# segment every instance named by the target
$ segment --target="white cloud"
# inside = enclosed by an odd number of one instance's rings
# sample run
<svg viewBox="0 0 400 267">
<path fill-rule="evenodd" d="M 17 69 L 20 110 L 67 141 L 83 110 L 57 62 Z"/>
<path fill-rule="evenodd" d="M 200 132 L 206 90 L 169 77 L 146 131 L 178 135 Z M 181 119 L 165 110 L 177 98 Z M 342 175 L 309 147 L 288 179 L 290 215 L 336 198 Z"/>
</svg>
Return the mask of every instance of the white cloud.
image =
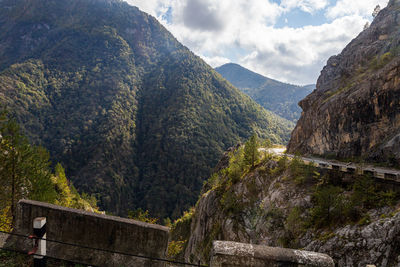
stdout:
<svg viewBox="0 0 400 267">
<path fill-rule="evenodd" d="M 163 14 L 163 13 L 167 12 L 168 8 L 171 4 L 172 0 L 125 0 L 130 4 L 136 6 L 143 11 L 152 15 L 159 18 L 159 14 Z"/>
<path fill-rule="evenodd" d="M 235 1 L 227 0 L 212 1 L 208 0 L 202 0 L 203 6 L 197 5 L 196 9 L 205 9 L 208 13 L 206 17 L 212 17 L 203 29 L 200 25 L 186 23 L 183 14 L 188 6 L 185 2 L 177 1 L 173 5 L 173 21 L 167 26 L 178 39 L 199 55 L 209 55 L 209 57 L 203 57 L 210 65 L 214 66 L 229 60 L 239 63 L 269 77 L 284 81 L 303 84 L 316 82 L 317 77 L 328 57 L 338 53 L 353 38 L 361 31 L 366 20 L 359 16 L 349 16 L 335 20 L 331 23 L 318 26 L 308 26 L 301 28 L 288 28 L 276 29 L 273 25 L 277 18 L 285 12 L 282 7 L 274 3 L 263 0 L 239 0 Z M 320 9 L 327 5 L 326 1 L 311 0 L 307 1 L 296 1 L 298 8 L 313 4 L 313 10 Z M 232 58 L 232 52 L 240 48 L 241 53 Z M 291 8 L 296 8 L 290 0 L 284 3 Z M 195 22 L 201 24 L 201 20 Z M 198 0 L 188 0 L 187 2 Z"/>
<path fill-rule="evenodd" d="M 214 67 L 212 68 L 218 67 L 224 64 L 232 62 L 231 61 L 231 60 L 225 57 L 215 56 L 216 57 L 211 57 L 201 56 L 201 58 L 205 61 L 211 66 Z"/>
<path fill-rule="evenodd" d="M 295 8 L 299 8 L 303 11 L 309 13 L 313 13 L 324 8 L 329 4 L 328 0 L 282 0 L 281 3 L 281 7 L 283 7 L 286 11 L 290 11 L 290 10 Z"/>
<path fill-rule="evenodd" d="M 221 0 L 217 1 L 207 0 L 175 0 L 172 4 L 172 21 L 167 26 L 177 38 L 192 49 L 198 52 L 207 50 L 208 54 L 219 54 L 239 42 L 240 36 L 247 32 L 251 32 L 260 25 L 268 24 L 273 25 L 282 11 L 278 5 L 264 0 L 238 0 L 234 1 L 228 0 Z M 191 20 L 185 15 L 188 13 L 205 13 L 202 19 L 193 15 Z"/>
<path fill-rule="evenodd" d="M 375 7 L 379 4 L 381 8 L 385 8 L 389 0 L 338 0 L 335 6 L 328 9 L 326 15 L 327 17 L 333 19 L 344 16 L 351 15 L 357 15 L 365 17 L 370 17 Z"/>
<path fill-rule="evenodd" d="M 330 24 L 325 24 L 318 26 L 308 26 L 296 29 L 286 27 L 281 29 L 268 28 L 260 29 L 265 34 L 258 34 L 258 36 L 264 36 L 261 40 L 257 41 L 248 36 L 247 41 L 244 45 L 253 51 L 240 60 L 240 64 L 262 74 L 282 81 L 301 84 L 314 83 L 320 71 L 330 56 L 338 53 L 359 32 L 365 22 L 361 17 L 357 16 L 341 18 Z"/>
<path fill-rule="evenodd" d="M 132 4 L 136 5 L 143 10 L 156 16 L 177 38 L 181 42 L 214 67 L 230 61 L 235 62 L 269 77 L 283 81 L 301 84 L 315 83 L 320 71 L 330 56 L 339 53 L 351 39 L 355 37 L 362 29 L 377 4 L 384 8 L 389 0 L 337 0 L 336 4 L 330 6 L 328 0 L 281 0 L 280 4 L 267 0 L 127 0 Z M 317 11 L 323 11 L 330 21 L 318 26 L 308 26 L 296 28 L 287 27 L 278 29 L 274 26 L 278 19 L 283 15 L 290 20 L 290 13 L 294 8 L 313 14 Z M 163 19 L 163 14 L 169 10 L 171 17 L 167 20 Z"/>
<path fill-rule="evenodd" d="M 221 30 L 224 26 L 224 17 L 218 2 L 201 0 L 186 0 L 186 1 L 179 3 L 174 6 L 174 22 L 178 22 L 182 24 L 191 29 L 197 30 L 212 31 L 217 31 Z"/>
</svg>

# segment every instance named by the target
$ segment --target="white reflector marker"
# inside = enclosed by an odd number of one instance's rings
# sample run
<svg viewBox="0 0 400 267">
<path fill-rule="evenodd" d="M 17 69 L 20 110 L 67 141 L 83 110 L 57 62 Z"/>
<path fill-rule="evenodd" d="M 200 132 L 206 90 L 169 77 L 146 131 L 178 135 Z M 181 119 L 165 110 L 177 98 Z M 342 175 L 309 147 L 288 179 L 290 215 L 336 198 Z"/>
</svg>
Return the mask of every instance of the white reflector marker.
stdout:
<svg viewBox="0 0 400 267">
<path fill-rule="evenodd" d="M 46 240 L 40 240 L 42 239 L 46 239 L 46 218 L 44 217 L 38 217 L 33 220 L 33 236 L 32 236 L 34 244 L 34 250 L 32 251 L 34 255 L 34 267 L 45 267 L 46 265 L 45 261 L 46 251 Z"/>
</svg>

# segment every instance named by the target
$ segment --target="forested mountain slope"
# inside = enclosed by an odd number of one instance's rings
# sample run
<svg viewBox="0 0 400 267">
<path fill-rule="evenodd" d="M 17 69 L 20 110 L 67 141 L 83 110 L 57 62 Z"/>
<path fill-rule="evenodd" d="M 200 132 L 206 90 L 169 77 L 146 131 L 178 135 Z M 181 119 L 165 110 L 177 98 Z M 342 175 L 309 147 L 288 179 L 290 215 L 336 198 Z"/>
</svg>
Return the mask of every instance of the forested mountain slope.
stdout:
<svg viewBox="0 0 400 267">
<path fill-rule="evenodd" d="M 268 110 L 272 111 L 282 117 L 295 122 L 297 121 L 301 114 L 301 110 L 297 103 L 301 100 L 315 89 L 315 85 L 298 86 L 277 81 L 263 76 L 257 73 L 251 71 L 237 64 L 229 63 L 221 66 L 215 69 L 218 72 L 235 86 L 248 95 L 254 100 Z"/>
<path fill-rule="evenodd" d="M 102 208 L 112 212 L 122 214 L 128 209 L 143 208 L 160 217 L 169 216 L 175 217 L 195 202 L 203 181 L 208 175 L 223 151 L 254 132 L 277 143 L 285 143 L 289 138 L 291 123 L 271 113 L 266 111 L 223 79 L 210 67 L 181 44 L 155 19 L 122 1 L 108 0 L 2 0 L 0 8 L 0 104 L 5 105 L 15 115 L 32 141 L 47 148 L 55 162 L 60 161 L 66 168 L 66 172 L 80 191 L 97 194 Z"/>
</svg>

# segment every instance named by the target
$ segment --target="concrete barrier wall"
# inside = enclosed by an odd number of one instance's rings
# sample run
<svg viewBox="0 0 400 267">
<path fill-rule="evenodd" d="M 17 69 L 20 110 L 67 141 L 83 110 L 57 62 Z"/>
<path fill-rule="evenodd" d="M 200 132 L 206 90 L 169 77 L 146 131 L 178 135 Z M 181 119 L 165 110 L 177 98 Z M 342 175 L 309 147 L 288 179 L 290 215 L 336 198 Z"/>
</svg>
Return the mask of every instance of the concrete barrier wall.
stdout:
<svg viewBox="0 0 400 267">
<path fill-rule="evenodd" d="M 329 267 L 334 267 L 334 261 L 328 255 L 319 253 L 306 251 L 280 248 L 257 245 L 247 244 L 228 241 L 215 241 L 214 240 L 210 265 L 212 267 L 236 267 L 240 266 L 255 267 L 272 267 L 291 266 L 289 267 L 302 266 Z"/>
<path fill-rule="evenodd" d="M 47 221 L 46 229 L 47 235 L 47 239 L 89 247 L 157 258 L 165 258 L 168 244 L 168 236 L 169 228 L 158 225 L 154 225 L 124 218 L 93 213 L 80 210 L 72 209 L 35 201 L 25 200 L 21 200 L 18 205 L 18 212 L 15 233 L 25 235 L 29 235 L 33 233 L 33 228 L 32 223 L 34 218 L 39 217 L 46 217 Z M 47 254 L 51 257 L 98 266 L 147 266 L 151 267 L 166 266 L 163 262 L 142 258 L 78 247 L 51 242 L 47 242 Z M 26 251 L 32 249 L 32 240 L 10 236 L 5 242 L 4 247 L 8 247 Z"/>
</svg>

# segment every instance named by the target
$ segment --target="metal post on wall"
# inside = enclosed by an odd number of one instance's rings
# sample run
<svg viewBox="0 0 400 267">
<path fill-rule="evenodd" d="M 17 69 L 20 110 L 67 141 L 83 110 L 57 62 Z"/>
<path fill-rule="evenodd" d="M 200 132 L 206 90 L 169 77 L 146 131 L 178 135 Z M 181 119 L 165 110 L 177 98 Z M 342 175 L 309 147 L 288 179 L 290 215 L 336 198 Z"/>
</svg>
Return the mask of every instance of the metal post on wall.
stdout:
<svg viewBox="0 0 400 267">
<path fill-rule="evenodd" d="M 34 240 L 33 241 L 34 249 L 27 254 L 32 255 L 33 255 L 34 259 L 34 267 L 45 267 L 46 265 L 46 240 L 42 240 L 42 239 L 46 239 L 46 218 L 44 217 L 38 217 L 33 220 L 33 234 L 29 237 Z"/>
</svg>

